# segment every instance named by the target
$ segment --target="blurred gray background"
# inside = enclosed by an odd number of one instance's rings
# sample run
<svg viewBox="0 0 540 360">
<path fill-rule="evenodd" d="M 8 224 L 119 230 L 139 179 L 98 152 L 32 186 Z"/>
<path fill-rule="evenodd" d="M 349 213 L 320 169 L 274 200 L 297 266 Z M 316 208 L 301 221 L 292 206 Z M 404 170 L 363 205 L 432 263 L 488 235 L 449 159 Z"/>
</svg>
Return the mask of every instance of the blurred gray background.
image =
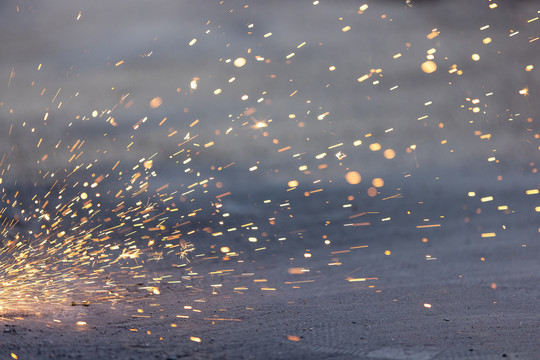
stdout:
<svg viewBox="0 0 540 360">
<path fill-rule="evenodd" d="M 350 216 L 367 210 L 370 223 L 394 233 L 408 227 L 416 235 L 418 224 L 444 222 L 446 228 L 468 225 L 471 236 L 500 230 L 500 221 L 482 217 L 487 212 L 504 222 L 529 223 L 537 218 L 537 197 L 524 195 L 526 190 L 538 187 L 537 166 L 539 150 L 537 108 L 539 40 L 538 4 L 532 1 L 501 1 L 492 9 L 489 1 L 320 1 L 222 1 L 95 1 L 2 1 L 0 24 L 0 120 L 2 124 L 0 151 L 7 155 L 2 165 L 4 190 L 8 195 L 22 188 L 22 200 L 42 195 L 59 178 L 70 184 L 89 180 L 92 175 L 108 175 L 103 187 L 112 195 L 125 187 L 137 164 L 151 157 L 156 175 L 150 179 L 150 190 L 169 184 L 167 191 L 178 197 L 194 182 L 212 178 L 207 189 L 197 186 L 181 209 L 184 214 L 203 207 L 199 220 L 222 230 L 253 221 L 274 240 L 293 230 L 308 229 L 318 238 L 331 225 L 340 234 Z M 218 226 L 213 210 L 216 202 L 222 202 L 229 222 Z M 430 53 L 438 70 L 428 75 L 420 69 Z M 363 176 L 360 185 L 346 183 L 345 173 L 356 170 Z M 367 195 L 373 178 L 385 180 L 375 197 Z M 119 201 L 110 195 L 100 200 L 113 209 Z M 382 156 L 385 149 L 396 151 L 393 160 Z M 464 217 L 477 218 L 479 225 L 464 224 Z M 235 58 L 246 58 L 244 67 L 233 66 Z M 159 96 L 163 103 L 152 109 L 150 101 Z M 268 218 L 281 219 L 275 227 L 268 227 Z M 85 142 L 76 152 L 70 151 L 77 140 Z M 370 151 L 371 143 L 381 144 L 381 151 Z M 484 204 L 480 198 L 494 195 L 495 200 Z M 290 190 L 289 181 L 298 180 L 298 188 Z M 497 208 L 504 204 L 510 207 L 506 214 Z M 356 80 L 366 74 L 372 74 L 366 81 Z M 214 196 L 232 192 L 218 201 Z M 196 78 L 197 89 L 190 88 Z"/>
</svg>

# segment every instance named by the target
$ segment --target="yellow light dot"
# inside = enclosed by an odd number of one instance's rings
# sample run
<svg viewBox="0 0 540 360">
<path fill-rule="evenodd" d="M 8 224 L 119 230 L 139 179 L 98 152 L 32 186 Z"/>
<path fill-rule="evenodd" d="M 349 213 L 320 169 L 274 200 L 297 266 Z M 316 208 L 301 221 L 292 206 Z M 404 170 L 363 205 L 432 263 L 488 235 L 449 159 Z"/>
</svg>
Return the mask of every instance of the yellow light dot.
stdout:
<svg viewBox="0 0 540 360">
<path fill-rule="evenodd" d="M 488 44 L 491 43 L 492 39 L 489 37 L 485 38 L 484 37 L 483 42 L 484 44 Z"/>
<path fill-rule="evenodd" d="M 428 73 L 432 73 L 437 70 L 437 66 L 435 62 L 430 60 L 423 63 L 422 62 L 421 68 L 423 72 Z"/>
<path fill-rule="evenodd" d="M 288 182 L 288 186 L 292 188 L 295 187 L 297 187 L 299 184 L 300 183 L 296 180 L 292 180 Z"/>
<path fill-rule="evenodd" d="M 88 196 L 86 193 L 82 193 L 81 195 L 81 199 L 85 200 L 86 198 L 87 200 Z"/>
<path fill-rule="evenodd" d="M 472 54 L 472 60 L 477 61 L 481 60 L 480 59 L 480 56 L 477 54 Z"/>
<path fill-rule="evenodd" d="M 151 169 L 153 165 L 153 160 L 148 160 L 143 163 L 145 169 Z"/>
<path fill-rule="evenodd" d="M 392 149 L 388 149 L 384 151 L 384 154 L 385 158 L 389 159 L 393 159 L 395 156 L 396 155 L 394 150 Z"/>
<path fill-rule="evenodd" d="M 223 253 L 227 253 L 230 252 L 230 248 L 228 247 L 221 247 L 220 251 Z"/>
<path fill-rule="evenodd" d="M 241 57 L 240 57 L 234 60 L 234 66 L 239 67 L 243 67 L 246 63 L 247 62 L 245 58 Z"/>
<path fill-rule="evenodd" d="M 369 145 L 370 150 L 373 151 L 377 151 L 381 150 L 381 145 L 378 143 L 373 143 Z"/>
<path fill-rule="evenodd" d="M 154 109 L 155 109 L 161 106 L 162 104 L 162 98 L 158 97 L 154 97 L 150 102 L 150 107 Z"/>
<path fill-rule="evenodd" d="M 391 255 L 391 251 L 389 250 L 387 250 L 383 253 L 388 256 Z"/>
<path fill-rule="evenodd" d="M 372 185 L 375 187 L 380 187 L 384 186 L 384 180 L 381 178 L 376 178 L 372 180 Z"/>
<path fill-rule="evenodd" d="M 350 184 L 351 184 L 355 185 L 360 183 L 361 181 L 361 176 L 358 172 L 354 171 L 350 171 L 352 172 L 348 172 L 345 176 L 346 181 Z"/>
</svg>

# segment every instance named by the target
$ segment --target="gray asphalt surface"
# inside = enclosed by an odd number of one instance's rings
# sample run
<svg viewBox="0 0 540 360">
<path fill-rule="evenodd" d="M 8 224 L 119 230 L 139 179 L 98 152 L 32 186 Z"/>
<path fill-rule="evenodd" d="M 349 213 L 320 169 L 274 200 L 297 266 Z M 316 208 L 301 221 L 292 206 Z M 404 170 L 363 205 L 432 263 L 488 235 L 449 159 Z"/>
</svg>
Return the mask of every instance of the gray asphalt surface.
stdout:
<svg viewBox="0 0 540 360">
<path fill-rule="evenodd" d="M 148 199 L 164 209 L 171 204 L 153 194 L 165 185 L 180 211 L 167 213 L 161 237 L 182 231 L 182 238 L 196 246 L 187 263 L 173 251 L 155 246 L 140 259 L 124 259 L 121 267 L 106 270 L 110 299 L 81 304 L 96 287 L 81 278 L 78 291 L 57 305 L 40 299 L 15 300 L 2 292 L 0 358 L 243 359 L 540 359 L 539 274 L 540 237 L 538 92 L 540 5 L 529 1 L 457 1 L 372 1 L 368 2 L 342 1 L 236 1 L 82 2 L 57 0 L 48 2 L 3 2 L 0 6 L 0 122 L 5 130 L 0 133 L 2 204 L 2 220 L 24 217 L 36 207 L 52 212 L 62 198 L 45 203 L 47 191 L 67 198 L 79 195 L 82 183 L 103 174 L 106 179 L 95 189 L 84 189 L 102 212 L 87 224 L 95 238 L 105 234 L 92 229 L 107 218 L 133 224 L 91 248 L 118 246 L 114 256 L 134 245 L 143 248 L 149 233 L 110 210 L 121 204 L 132 209 Z M 135 167 L 150 158 L 154 161 L 147 191 L 131 197 L 127 187 Z M 3 230 L 4 246 L 18 234 L 30 238 L 50 222 L 29 217 L 10 230 Z M 438 69 L 429 75 L 420 68 L 430 54 Z M 345 175 L 354 170 L 362 175 L 360 184 L 347 183 Z M 74 231 L 79 220 L 72 217 L 57 230 Z M 57 178 L 65 185 L 65 193 L 53 192 Z M 234 59 L 245 57 L 246 65 L 236 68 Z M 151 250 L 164 258 L 149 262 Z M 52 287 L 61 280 L 46 273 Z M 190 185 L 208 178 L 208 187 Z M 18 249 L 0 255 L 16 258 Z M 159 107 L 150 105 L 159 96 Z M 125 197 L 113 196 L 123 189 Z"/>
</svg>

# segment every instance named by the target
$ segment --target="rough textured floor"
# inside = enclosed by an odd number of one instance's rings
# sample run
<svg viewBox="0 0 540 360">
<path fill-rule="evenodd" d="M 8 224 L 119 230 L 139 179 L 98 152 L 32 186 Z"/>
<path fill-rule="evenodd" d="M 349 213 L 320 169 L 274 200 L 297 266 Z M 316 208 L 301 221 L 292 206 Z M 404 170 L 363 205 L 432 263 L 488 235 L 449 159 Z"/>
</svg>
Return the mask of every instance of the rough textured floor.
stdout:
<svg viewBox="0 0 540 360">
<path fill-rule="evenodd" d="M 332 269 L 325 265 L 330 257 L 322 251 L 315 252 L 311 268 L 322 268 L 319 274 L 289 275 L 286 270 L 291 267 L 286 261 L 258 259 L 253 269 L 257 279 L 267 279 L 259 284 L 246 271 L 244 276 L 213 277 L 198 284 L 196 280 L 191 281 L 196 290 L 177 285 L 163 286 L 161 295 L 134 297 L 133 301 L 114 304 L 91 304 L 87 307 L 69 305 L 39 308 L 18 314 L 6 315 L 0 339 L 4 358 L 12 352 L 20 358 L 75 358 L 174 359 L 181 358 L 204 359 L 283 359 L 335 358 L 340 359 L 538 359 L 539 317 L 537 304 L 539 297 L 539 246 L 533 243 L 524 250 L 513 247 L 514 239 L 489 240 L 492 256 L 481 262 L 480 257 L 466 255 L 484 252 L 485 243 L 468 243 L 458 234 L 428 248 L 431 253 L 440 254 L 437 260 L 426 261 L 419 253 L 421 246 L 405 238 L 390 242 L 393 252 L 382 260 L 378 255 L 383 249 L 377 244 L 340 257 L 343 266 Z M 379 280 L 347 282 L 347 274 L 354 271 Z M 212 295 L 211 280 L 222 283 L 222 287 Z M 209 266 L 202 261 L 194 270 L 210 272 Z M 87 325 L 77 326 L 76 321 L 85 321 Z M 276 290 L 261 290 L 267 286 Z M 249 290 L 232 291 L 244 287 Z"/>
</svg>

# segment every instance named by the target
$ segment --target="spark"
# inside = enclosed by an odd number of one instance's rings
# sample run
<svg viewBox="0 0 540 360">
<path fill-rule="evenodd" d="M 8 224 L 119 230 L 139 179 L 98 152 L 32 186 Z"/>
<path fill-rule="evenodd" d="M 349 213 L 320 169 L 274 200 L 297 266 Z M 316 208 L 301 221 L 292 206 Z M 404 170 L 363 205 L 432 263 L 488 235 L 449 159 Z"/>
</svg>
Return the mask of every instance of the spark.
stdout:
<svg viewBox="0 0 540 360">
<path fill-rule="evenodd" d="M 422 63 L 421 67 L 422 71 L 429 74 L 434 72 L 437 70 L 437 66 L 435 62 L 430 60 L 426 61 L 427 62 Z"/>
<path fill-rule="evenodd" d="M 240 68 L 244 66 L 247 62 L 245 58 L 241 57 L 240 57 L 234 60 L 234 66 Z"/>
</svg>

